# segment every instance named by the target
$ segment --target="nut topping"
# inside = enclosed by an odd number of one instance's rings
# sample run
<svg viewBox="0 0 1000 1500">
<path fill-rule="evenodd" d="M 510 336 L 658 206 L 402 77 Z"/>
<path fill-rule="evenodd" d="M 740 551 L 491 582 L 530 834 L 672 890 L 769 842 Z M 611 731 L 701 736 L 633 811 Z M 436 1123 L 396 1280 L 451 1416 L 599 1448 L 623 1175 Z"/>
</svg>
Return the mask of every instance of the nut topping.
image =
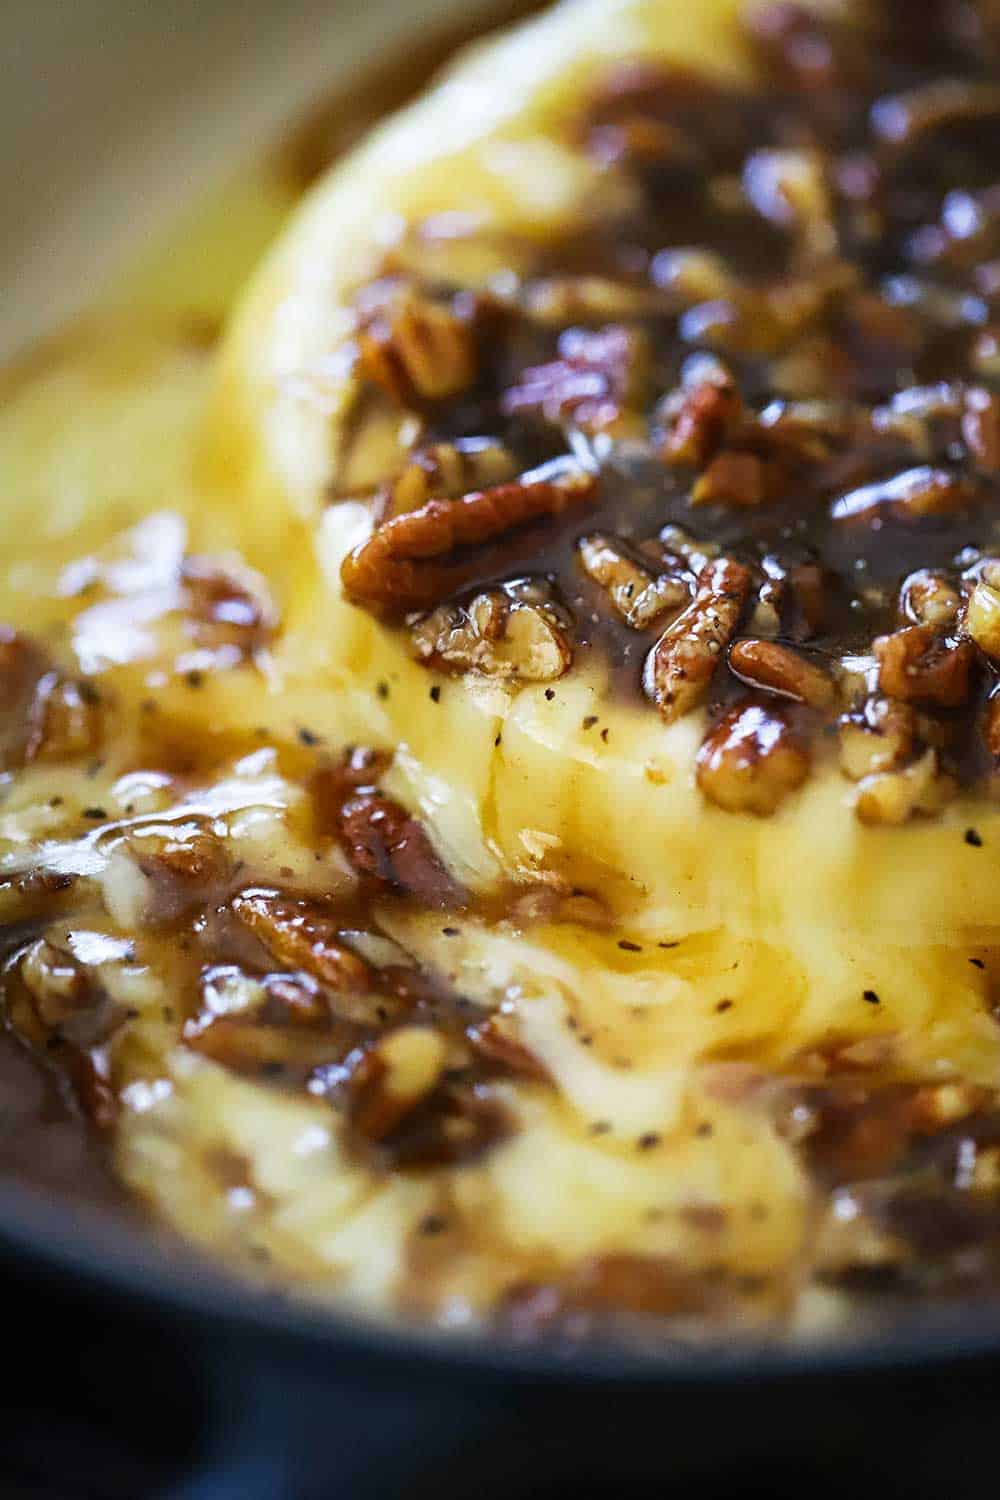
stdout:
<svg viewBox="0 0 1000 1500">
<path fill-rule="evenodd" d="M 946 708 L 958 708 L 967 701 L 971 687 L 970 679 L 976 656 L 969 642 L 948 645 L 930 625 L 914 625 L 876 639 L 873 648 L 879 663 L 879 687 L 887 696 L 909 702 L 931 704 Z"/>
<path fill-rule="evenodd" d="M 535 415 L 556 426 L 566 422 L 585 431 L 622 431 L 628 412 L 640 402 L 650 356 L 642 333 L 619 325 L 611 325 L 596 331 L 572 328 L 563 333 L 558 342 L 559 360 L 523 370 L 519 383 L 504 392 L 501 409 L 508 415 Z"/>
<path fill-rule="evenodd" d="M 969 636 L 992 660 L 1000 662 L 1000 563 L 990 561 L 984 568 L 967 602 L 964 621 L 964 629 Z"/>
<path fill-rule="evenodd" d="M 587 574 L 605 589 L 614 609 L 627 625 L 636 630 L 647 629 L 666 613 L 675 613 L 690 601 L 690 590 L 685 579 L 666 573 L 656 573 L 647 565 L 630 556 L 627 547 L 615 537 L 599 533 L 581 539 L 578 545 L 581 564 Z"/>
<path fill-rule="evenodd" d="M 751 576 L 748 568 L 729 558 L 721 558 L 707 565 L 699 577 L 696 595 L 690 606 L 669 626 L 646 658 L 643 677 L 644 691 L 655 703 L 668 723 L 685 714 L 702 701 L 725 650 L 736 630 L 750 590 Z"/>
<path fill-rule="evenodd" d="M 736 642 L 729 650 L 729 665 L 734 674 L 750 686 L 780 695 L 819 709 L 829 708 L 836 699 L 834 683 L 823 669 L 800 652 L 772 641 L 749 639 Z"/>
<path fill-rule="evenodd" d="M 344 559 L 341 572 L 345 593 L 355 601 L 398 610 L 425 608 L 433 605 L 460 586 L 464 571 L 463 565 L 437 562 L 459 547 L 471 547 L 487 542 L 529 522 L 561 515 L 567 508 L 591 500 L 596 484 L 594 477 L 581 471 L 572 471 L 556 479 L 513 483 L 469 494 L 456 501 L 431 500 L 413 512 L 390 519 Z"/>
<path fill-rule="evenodd" d="M 367 964 L 337 939 L 337 923 L 321 907 L 312 902 L 287 900 L 270 891 L 247 891 L 233 899 L 231 908 L 235 916 L 263 945 L 279 963 L 290 968 L 303 970 L 334 990 L 362 991 L 371 986 L 371 976 Z"/>
<path fill-rule="evenodd" d="M 419 658 L 440 670 L 455 672 L 476 671 L 486 676 L 525 682 L 548 682 L 563 676 L 573 661 L 565 612 L 556 608 L 540 586 L 526 589 L 495 589 L 478 594 L 468 602 L 442 605 L 412 627 L 412 637 Z M 530 593 L 540 596 L 533 599 L 524 596 Z"/>
<path fill-rule="evenodd" d="M 476 377 L 477 353 L 474 331 L 468 320 L 454 309 L 421 294 L 403 283 L 384 283 L 369 290 L 359 306 L 359 329 L 357 341 L 362 376 L 381 388 L 397 404 L 404 407 L 442 400 L 459 394 L 471 385 Z"/>
<path fill-rule="evenodd" d="M 808 747 L 780 710 L 747 699 L 733 707 L 706 736 L 697 754 L 696 777 L 698 786 L 708 800 L 729 812 L 748 812 L 758 816 L 770 816 L 808 777 L 810 762 Z"/>
<path fill-rule="evenodd" d="M 402 472 L 383 492 L 379 517 L 381 521 L 418 510 L 431 499 L 457 499 L 471 491 L 513 480 L 517 473 L 515 458 L 504 445 L 487 438 L 463 438 L 450 442 L 433 444 L 414 453 Z"/>
</svg>

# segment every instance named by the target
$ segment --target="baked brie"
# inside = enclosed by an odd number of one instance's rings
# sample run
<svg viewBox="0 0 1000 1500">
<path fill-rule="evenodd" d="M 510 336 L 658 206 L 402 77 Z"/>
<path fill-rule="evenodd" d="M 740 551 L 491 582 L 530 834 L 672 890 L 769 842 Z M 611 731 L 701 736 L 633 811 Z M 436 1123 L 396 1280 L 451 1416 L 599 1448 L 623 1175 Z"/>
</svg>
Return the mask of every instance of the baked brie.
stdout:
<svg viewBox="0 0 1000 1500">
<path fill-rule="evenodd" d="M 472 50 L 309 191 L 233 313 L 216 354 L 150 331 L 119 333 L 113 387 L 93 349 L 16 387 L 0 437 L 20 485 L 5 537 L 2 863 L 9 1028 L 65 1078 L 110 1149 L 117 1174 L 162 1223 L 263 1282 L 397 1318 L 573 1336 L 624 1328 L 653 1337 L 841 1327 L 877 1286 L 899 1299 L 995 1292 L 1000 1284 L 1000 1028 L 994 1008 L 1000 893 L 1000 200 L 991 165 L 1000 135 L 1000 29 L 989 5 L 929 4 L 915 29 L 904 5 L 568 0 Z M 52 537 L 42 549 L 24 527 L 39 506 Z"/>
</svg>

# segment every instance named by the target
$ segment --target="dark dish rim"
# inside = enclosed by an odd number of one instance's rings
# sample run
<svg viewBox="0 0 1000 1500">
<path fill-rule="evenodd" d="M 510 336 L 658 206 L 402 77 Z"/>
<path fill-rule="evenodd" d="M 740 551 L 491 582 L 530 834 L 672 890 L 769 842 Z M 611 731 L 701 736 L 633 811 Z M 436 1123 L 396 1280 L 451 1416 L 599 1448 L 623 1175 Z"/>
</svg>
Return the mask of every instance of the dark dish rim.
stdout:
<svg viewBox="0 0 1000 1500">
<path fill-rule="evenodd" d="M 168 1249 L 106 1213 L 47 1200 L 8 1181 L 0 1181 L 0 1253 L 33 1277 L 56 1281 L 63 1291 L 110 1297 L 138 1314 L 168 1319 L 186 1329 L 244 1340 L 267 1337 L 275 1352 L 300 1363 L 305 1359 L 319 1376 L 349 1372 L 351 1381 L 389 1382 L 417 1363 L 428 1378 L 583 1386 L 626 1380 L 635 1385 L 709 1386 L 870 1375 L 894 1370 L 918 1375 L 951 1366 L 1000 1361 L 1000 1302 L 933 1306 L 889 1329 L 875 1324 L 835 1339 L 780 1343 L 760 1340 L 659 1352 L 597 1345 L 564 1350 L 543 1343 L 527 1346 L 474 1334 L 449 1334 L 407 1325 L 394 1326 L 245 1286 L 183 1247 Z M 337 1371 L 338 1358 L 351 1360 Z"/>
</svg>

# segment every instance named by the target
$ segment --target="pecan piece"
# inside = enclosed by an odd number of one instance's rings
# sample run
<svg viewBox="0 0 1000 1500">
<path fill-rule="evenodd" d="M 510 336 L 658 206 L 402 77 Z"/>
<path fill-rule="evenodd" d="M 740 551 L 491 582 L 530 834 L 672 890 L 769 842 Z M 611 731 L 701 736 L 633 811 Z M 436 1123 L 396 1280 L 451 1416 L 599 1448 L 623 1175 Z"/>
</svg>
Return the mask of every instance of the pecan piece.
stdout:
<svg viewBox="0 0 1000 1500">
<path fill-rule="evenodd" d="M 919 521 L 922 517 L 951 514 L 965 507 L 971 501 L 973 490 L 969 481 L 944 469 L 922 466 L 905 471 L 888 480 L 875 482 L 861 487 L 835 501 L 831 510 L 832 519 L 839 522 L 860 520 L 869 521 L 881 516 L 904 522 Z"/>
<path fill-rule="evenodd" d="M 734 643 L 729 652 L 729 665 L 734 674 L 749 686 L 777 694 L 819 709 L 830 708 L 836 697 L 834 684 L 824 669 L 799 651 L 772 641 L 748 639 Z"/>
<path fill-rule="evenodd" d="M 965 633 L 994 661 L 1000 661 L 1000 563 L 991 560 L 985 564 L 966 604 L 963 625 Z"/>
<path fill-rule="evenodd" d="M 420 659 L 442 670 L 456 672 L 477 671 L 487 676 L 517 681 L 553 681 L 565 674 L 573 660 L 568 637 L 568 621 L 563 611 L 554 606 L 540 586 L 523 590 L 493 589 L 479 594 L 466 603 L 444 604 L 412 626 L 412 638 Z M 530 590 L 538 598 L 523 597 Z"/>
<path fill-rule="evenodd" d="M 448 1165 L 475 1160 L 508 1136 L 513 1125 L 505 1108 L 482 1087 L 471 1087 L 444 1081 L 450 1047 L 440 1034 L 426 1027 L 408 1026 L 392 1032 L 367 1048 L 359 1049 L 347 1062 L 347 1117 L 353 1133 L 369 1148 L 374 1147 L 379 1161 L 394 1168 Z"/>
<path fill-rule="evenodd" d="M 188 555 L 182 564 L 181 577 L 196 638 L 206 645 L 235 644 L 243 656 L 249 656 L 267 642 L 275 623 L 274 611 L 262 578 L 247 568 L 224 563 L 211 557 Z"/>
<path fill-rule="evenodd" d="M 916 743 L 917 729 L 915 710 L 907 703 L 885 698 L 869 698 L 861 708 L 843 717 L 839 727 L 840 764 L 843 774 L 852 780 L 858 781 L 875 774 L 900 768 L 911 758 Z"/>
<path fill-rule="evenodd" d="M 506 415 L 533 415 L 557 426 L 567 422 L 586 431 L 603 431 L 621 427 L 623 417 L 638 406 L 647 374 L 649 354 L 644 335 L 638 330 L 615 324 L 595 331 L 578 328 L 567 329 L 558 340 L 559 359 L 544 365 L 528 368 L 521 373 L 518 383 L 504 393 L 501 405 Z"/>
<path fill-rule="evenodd" d="M 690 360 L 685 368 L 681 387 L 666 398 L 658 415 L 666 428 L 661 453 L 667 462 L 701 468 L 712 459 L 724 442 L 736 429 L 743 416 L 742 402 L 732 375 L 722 363 L 709 355 Z"/>
<path fill-rule="evenodd" d="M 867 776 L 860 782 L 855 807 L 856 816 L 862 823 L 896 825 L 904 823 L 915 814 L 934 816 L 955 793 L 954 779 L 942 772 L 937 751 L 929 747 L 917 760 L 908 765 Z"/>
<path fill-rule="evenodd" d="M 28 735 L 23 752 L 25 762 L 37 760 L 63 760 L 94 753 L 101 739 L 101 696 L 89 682 L 65 677 L 60 671 L 47 672 L 39 681 L 28 711 Z"/>
<path fill-rule="evenodd" d="M 360 303 L 357 342 L 361 375 L 381 388 L 397 404 L 405 407 L 455 396 L 470 387 L 476 378 L 478 358 L 474 328 L 455 306 L 434 301 L 403 284 L 380 284 L 370 288 Z"/>
<path fill-rule="evenodd" d="M 341 572 L 345 593 L 356 602 L 399 610 L 429 608 L 460 586 L 467 567 L 461 563 L 437 562 L 458 547 L 471 547 L 492 540 L 526 523 L 561 515 L 568 507 L 591 500 L 597 484 L 594 476 L 575 469 L 555 479 L 513 483 L 466 495 L 457 501 L 431 500 L 413 512 L 390 519 L 344 559 Z"/>
<path fill-rule="evenodd" d="M 360 957 L 338 940 L 338 926 L 336 920 L 316 902 L 286 900 L 271 890 L 248 890 L 235 897 L 231 903 L 231 911 L 281 965 L 306 972 L 333 990 L 362 991 L 371 988 L 372 976 L 368 966 Z"/>
<path fill-rule="evenodd" d="M 686 579 L 666 573 L 656 573 L 647 565 L 630 556 L 627 547 L 615 537 L 600 533 L 582 538 L 578 544 L 579 557 L 584 571 L 605 590 L 614 608 L 627 625 L 640 631 L 651 626 L 665 613 L 675 613 L 690 601 L 690 591 Z"/>
<path fill-rule="evenodd" d="M 705 798 L 729 812 L 747 812 L 760 816 L 770 816 L 792 791 L 801 786 L 809 774 L 811 756 L 803 739 L 780 710 L 745 699 L 733 707 L 705 737 L 696 759 L 696 781 Z"/>
<path fill-rule="evenodd" d="M 755 152 L 748 158 L 743 171 L 743 186 L 749 200 L 762 216 L 781 227 L 793 230 L 799 238 L 803 248 L 810 257 L 823 258 L 833 253 L 838 243 L 831 196 L 826 178 L 824 159 L 818 151 L 803 149 L 763 149 Z"/>
<path fill-rule="evenodd" d="M 879 663 L 879 688 L 887 696 L 909 702 L 930 704 L 946 708 L 957 708 L 968 700 L 971 674 L 975 661 L 975 652 L 970 642 L 962 641 L 950 646 L 930 625 L 914 625 L 875 639 L 873 649 Z"/>
<path fill-rule="evenodd" d="M 401 473 L 380 495 L 379 521 L 414 512 L 432 499 L 456 499 L 471 491 L 513 480 L 517 471 L 514 457 L 503 444 L 488 438 L 458 438 L 451 442 L 436 443 L 415 452 Z"/>
<path fill-rule="evenodd" d="M 537 1082 L 550 1082 L 550 1075 L 542 1062 L 518 1039 L 512 1018 L 497 1012 L 480 1023 L 466 1029 L 466 1036 L 478 1057 L 505 1072 Z"/>
<path fill-rule="evenodd" d="M 899 611 L 901 617 L 915 624 L 933 627 L 937 629 L 946 629 L 955 623 L 961 606 L 961 597 L 957 589 L 943 574 L 929 569 L 920 569 L 907 576 L 900 588 Z"/>
<path fill-rule="evenodd" d="M 750 590 L 751 574 L 745 566 L 726 556 L 706 565 L 699 577 L 696 595 L 689 607 L 669 626 L 647 655 L 643 675 L 644 691 L 656 704 L 665 720 L 670 722 L 686 713 L 702 700 L 722 656 L 736 630 Z"/>
<path fill-rule="evenodd" d="M 978 468 L 985 473 L 995 475 L 1000 471 L 1000 398 L 997 394 L 982 387 L 974 386 L 965 391 L 964 408 L 961 425 L 964 441 Z"/>
<path fill-rule="evenodd" d="M 369 790 L 346 801 L 340 811 L 339 830 L 347 855 L 357 870 L 417 896 L 429 905 L 446 908 L 464 905 L 465 894 L 444 868 L 422 825 L 394 800 L 378 792 Z"/>
</svg>

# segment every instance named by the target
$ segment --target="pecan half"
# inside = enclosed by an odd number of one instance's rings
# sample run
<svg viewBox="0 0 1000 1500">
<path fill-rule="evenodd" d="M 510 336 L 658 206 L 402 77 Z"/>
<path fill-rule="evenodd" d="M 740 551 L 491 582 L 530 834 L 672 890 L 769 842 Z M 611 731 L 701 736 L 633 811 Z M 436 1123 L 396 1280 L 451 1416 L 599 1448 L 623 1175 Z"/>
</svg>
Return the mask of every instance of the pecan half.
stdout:
<svg viewBox="0 0 1000 1500">
<path fill-rule="evenodd" d="M 781 710 L 748 699 L 734 706 L 707 734 L 699 750 L 696 763 L 696 781 L 705 798 L 729 812 L 747 812 L 760 816 L 770 816 L 792 791 L 801 786 L 809 774 L 810 756 L 806 743 Z"/>
<path fill-rule="evenodd" d="M 595 331 L 571 327 L 559 337 L 557 361 L 523 370 L 516 385 L 504 392 L 501 405 L 507 415 L 535 415 L 556 426 L 566 423 L 587 431 L 606 431 L 621 427 L 624 416 L 639 405 L 650 358 L 644 335 L 638 330 L 615 324 Z"/>
<path fill-rule="evenodd" d="M 455 306 L 435 301 L 402 283 L 383 283 L 369 289 L 360 303 L 357 343 L 361 373 L 402 407 L 453 397 L 471 386 L 476 377 L 478 358 L 474 328 Z"/>
<path fill-rule="evenodd" d="M 245 657 L 250 655 L 266 643 L 275 626 L 275 613 L 262 578 L 245 568 L 238 568 L 206 556 L 188 555 L 182 564 L 181 579 L 196 637 L 206 645 L 234 644 Z"/>
<path fill-rule="evenodd" d="M 457 501 L 431 500 L 413 512 L 390 519 L 344 559 L 341 574 L 346 595 L 357 602 L 400 610 L 429 608 L 460 586 L 466 570 L 462 563 L 438 562 L 459 547 L 472 547 L 492 540 L 522 525 L 548 517 L 560 516 L 569 507 L 587 502 L 593 497 L 597 482 L 593 475 L 575 470 L 552 480 L 513 483 L 466 495 Z"/>
<path fill-rule="evenodd" d="M 347 800 L 339 812 L 339 831 L 348 857 L 358 871 L 415 895 L 431 906 L 447 908 L 464 905 L 465 894 L 445 869 L 421 824 L 394 800 L 379 792 L 367 791 Z"/>
<path fill-rule="evenodd" d="M 379 521 L 414 512 L 432 499 L 456 499 L 472 491 L 513 480 L 517 471 L 516 462 L 508 447 L 490 438 L 458 438 L 453 441 L 432 444 L 415 452 L 401 473 L 380 495 Z"/>
<path fill-rule="evenodd" d="M 879 688 L 887 696 L 909 702 L 930 704 L 946 708 L 957 708 L 967 701 L 970 690 L 972 669 L 975 663 L 975 652 L 969 641 L 962 641 L 950 646 L 932 626 L 914 625 L 875 639 L 873 649 L 879 664 Z"/>
<path fill-rule="evenodd" d="M 654 701 L 667 723 L 680 717 L 701 702 L 724 652 L 736 630 L 750 590 L 751 576 L 749 569 L 731 558 L 723 557 L 706 565 L 699 577 L 696 595 L 689 607 L 670 625 L 647 655 L 643 675 L 644 692 Z"/>
<path fill-rule="evenodd" d="M 615 610 L 628 626 L 637 630 L 647 629 L 668 612 L 675 613 L 690 601 L 690 589 L 685 578 L 667 573 L 657 573 L 651 567 L 631 556 L 626 545 L 613 536 L 599 533 L 582 538 L 578 544 L 580 562 L 585 572 L 605 590 Z"/>
<path fill-rule="evenodd" d="M 834 683 L 824 669 L 799 651 L 772 641 L 749 639 L 734 643 L 729 652 L 729 665 L 734 674 L 751 687 L 765 690 L 819 709 L 829 708 L 835 700 L 836 694 Z"/>
<path fill-rule="evenodd" d="M 338 925 L 334 917 L 315 902 L 284 899 L 273 891 L 251 890 L 234 897 L 230 908 L 239 921 L 250 931 L 282 966 L 303 971 L 335 990 L 362 991 L 371 987 L 372 977 L 368 966 L 360 957 L 338 940 Z"/>
<path fill-rule="evenodd" d="M 485 675 L 515 681 L 555 681 L 569 669 L 573 655 L 569 639 L 569 622 L 565 611 L 554 605 L 542 585 L 526 585 L 516 592 L 512 587 L 484 591 L 465 603 L 444 604 L 412 626 L 412 637 L 418 656 L 428 664 L 452 672 L 476 671 Z"/>
</svg>

